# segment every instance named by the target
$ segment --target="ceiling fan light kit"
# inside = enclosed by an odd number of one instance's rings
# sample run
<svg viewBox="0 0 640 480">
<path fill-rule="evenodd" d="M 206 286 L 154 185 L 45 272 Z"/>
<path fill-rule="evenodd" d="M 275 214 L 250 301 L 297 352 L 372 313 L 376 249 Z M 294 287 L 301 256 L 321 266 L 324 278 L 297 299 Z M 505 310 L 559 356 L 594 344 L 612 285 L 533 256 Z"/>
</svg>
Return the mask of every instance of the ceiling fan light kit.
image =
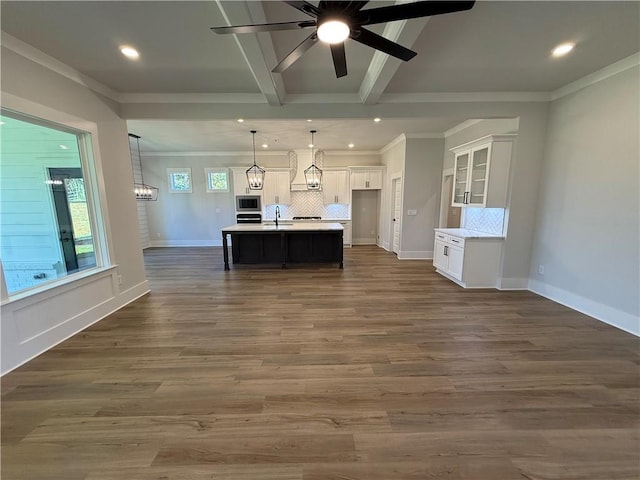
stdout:
<svg viewBox="0 0 640 480">
<path fill-rule="evenodd" d="M 344 42 L 348 38 L 406 62 L 418 54 L 407 48 L 363 27 L 388 22 L 464 11 L 472 8 L 476 0 L 465 1 L 428 0 L 376 8 L 362 9 L 369 1 L 320 1 L 317 7 L 309 2 L 304 1 L 284 1 L 290 6 L 315 19 L 286 22 L 235 26 L 215 27 L 210 28 L 217 34 L 237 34 L 314 28 L 313 32 L 297 46 L 273 68 L 272 73 L 281 73 L 288 68 L 320 40 L 329 44 L 337 79 L 347 75 L 347 68 Z"/>
</svg>

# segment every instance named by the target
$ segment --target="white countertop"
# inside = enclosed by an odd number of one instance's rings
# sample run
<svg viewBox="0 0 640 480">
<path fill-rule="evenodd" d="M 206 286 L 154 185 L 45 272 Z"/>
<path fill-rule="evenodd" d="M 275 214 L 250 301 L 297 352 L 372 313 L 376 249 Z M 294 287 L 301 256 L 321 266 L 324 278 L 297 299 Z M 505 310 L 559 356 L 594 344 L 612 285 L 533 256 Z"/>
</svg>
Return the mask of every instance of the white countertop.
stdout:
<svg viewBox="0 0 640 480">
<path fill-rule="evenodd" d="M 235 232 L 263 232 L 286 231 L 341 231 L 345 228 L 339 223 L 324 223 L 315 221 L 317 222 L 294 222 L 296 223 L 286 222 L 277 226 L 273 223 L 251 224 L 237 224 L 222 228 L 222 232 L 232 233 Z"/>
<path fill-rule="evenodd" d="M 494 239 L 505 239 L 504 235 L 497 235 L 488 233 L 465 229 L 459 228 L 436 228 L 435 231 L 463 238 L 479 239 L 483 238 Z"/>
</svg>

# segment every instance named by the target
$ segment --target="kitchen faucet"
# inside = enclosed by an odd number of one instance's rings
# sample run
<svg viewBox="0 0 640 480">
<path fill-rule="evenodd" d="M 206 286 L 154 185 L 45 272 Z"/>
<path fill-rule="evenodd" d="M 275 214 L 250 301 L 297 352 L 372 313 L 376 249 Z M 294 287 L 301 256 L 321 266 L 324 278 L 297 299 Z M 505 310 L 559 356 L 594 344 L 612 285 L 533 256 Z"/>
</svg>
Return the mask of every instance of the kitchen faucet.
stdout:
<svg viewBox="0 0 640 480">
<path fill-rule="evenodd" d="M 280 217 L 280 210 L 279 205 L 276 205 L 275 210 L 275 224 L 277 228 L 278 226 L 278 220 Z"/>
</svg>

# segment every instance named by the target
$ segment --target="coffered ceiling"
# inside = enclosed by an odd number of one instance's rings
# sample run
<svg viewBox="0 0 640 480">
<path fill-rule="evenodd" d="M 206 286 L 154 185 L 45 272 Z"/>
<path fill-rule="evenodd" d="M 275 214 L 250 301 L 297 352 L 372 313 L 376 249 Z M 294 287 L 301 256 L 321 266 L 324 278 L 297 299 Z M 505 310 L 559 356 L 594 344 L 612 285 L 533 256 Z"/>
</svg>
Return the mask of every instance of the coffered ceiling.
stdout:
<svg viewBox="0 0 640 480">
<path fill-rule="evenodd" d="M 410 101 L 423 95 L 464 95 L 475 92 L 547 93 L 637 52 L 640 44 L 640 2 L 557 1 L 478 1 L 471 11 L 379 25 L 372 29 L 419 53 L 410 63 L 396 60 L 353 41 L 346 41 L 348 76 L 336 80 L 328 47 L 320 42 L 282 74 L 271 74 L 271 69 L 310 32 L 306 30 L 236 35 L 215 35 L 208 27 L 236 24 L 305 20 L 305 15 L 280 1 L 229 1 L 1 1 L 2 46 L 29 54 L 35 60 L 46 64 L 54 59 L 94 81 L 94 88 L 124 105 L 152 100 L 156 103 L 221 104 L 215 119 L 201 114 L 183 115 L 180 121 L 165 115 L 130 116 L 130 129 L 142 137 L 142 150 L 167 151 L 218 151 L 247 150 L 252 127 L 270 148 L 305 148 L 310 124 L 299 113 L 288 115 L 293 105 L 313 105 L 308 114 L 328 149 L 344 150 L 351 141 L 357 150 L 378 150 L 401 133 L 424 135 L 441 133 L 466 119 L 464 115 L 429 113 L 407 116 L 397 113 L 374 126 L 371 121 L 379 103 Z M 249 110 L 241 106 L 253 105 L 256 111 L 278 111 L 277 119 L 267 120 L 268 113 L 239 124 L 235 120 Z M 568 41 L 576 42 L 575 50 L 563 59 L 551 58 L 550 51 L 556 44 Z M 117 48 L 124 43 L 136 47 L 141 55 L 137 61 L 127 60 Z M 322 107 L 327 104 L 337 105 L 341 115 L 329 117 Z M 394 3 L 372 1 L 365 9 Z"/>
</svg>

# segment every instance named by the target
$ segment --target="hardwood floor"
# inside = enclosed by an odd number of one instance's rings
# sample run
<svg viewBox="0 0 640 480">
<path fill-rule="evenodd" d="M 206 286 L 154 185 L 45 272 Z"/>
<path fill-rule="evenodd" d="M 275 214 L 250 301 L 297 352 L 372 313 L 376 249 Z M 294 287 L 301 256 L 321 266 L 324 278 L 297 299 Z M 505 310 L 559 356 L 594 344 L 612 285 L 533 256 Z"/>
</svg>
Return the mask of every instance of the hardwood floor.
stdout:
<svg viewBox="0 0 640 480">
<path fill-rule="evenodd" d="M 2 378 L 2 478 L 83 480 L 160 479 L 290 480 L 555 479 L 639 479 L 639 339 L 529 292 L 462 289 L 435 273 L 430 261 L 397 261 L 395 256 L 373 246 L 345 249 L 345 270 L 328 266 L 260 267 L 237 267 L 224 273 L 221 248 L 148 249 L 145 254 L 151 293 Z"/>
</svg>

